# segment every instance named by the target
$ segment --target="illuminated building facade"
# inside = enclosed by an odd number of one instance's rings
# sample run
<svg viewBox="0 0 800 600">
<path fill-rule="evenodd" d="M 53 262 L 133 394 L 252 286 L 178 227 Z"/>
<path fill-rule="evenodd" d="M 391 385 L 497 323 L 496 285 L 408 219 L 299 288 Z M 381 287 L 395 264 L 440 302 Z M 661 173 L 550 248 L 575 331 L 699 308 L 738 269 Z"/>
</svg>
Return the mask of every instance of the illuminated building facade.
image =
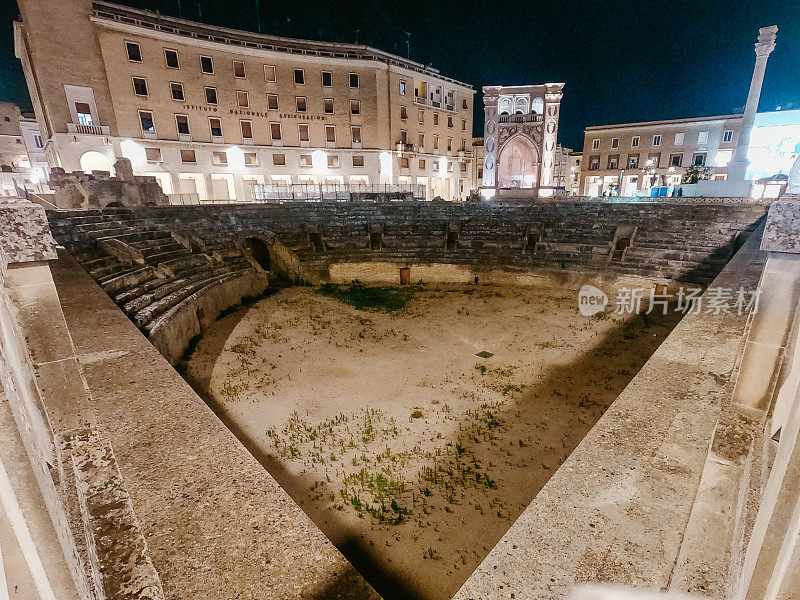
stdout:
<svg viewBox="0 0 800 600">
<path fill-rule="evenodd" d="M 291 39 L 221 28 L 107 3 L 84 0 L 19 0 L 21 20 L 15 24 L 15 45 L 25 73 L 50 164 L 69 170 L 110 170 L 118 157 L 130 158 L 136 175 L 154 175 L 167 194 L 197 194 L 201 200 L 250 200 L 253 184 L 397 184 L 423 186 L 426 198 L 465 199 L 472 187 L 472 140 L 473 88 L 423 65 L 367 46 Z"/>
<path fill-rule="evenodd" d="M 690 165 L 710 167 L 710 179 L 726 179 L 725 169 L 732 157 L 737 144 L 742 121 L 741 115 L 679 119 L 586 127 L 580 173 L 580 193 L 589 196 L 616 195 L 625 196 L 648 195 L 653 187 L 673 187 L 681 183 L 682 177 Z"/>
<path fill-rule="evenodd" d="M 552 196 L 556 189 L 557 136 L 563 83 L 549 83 L 540 85 L 514 86 L 487 86 L 483 87 L 485 110 L 484 139 L 484 152 L 481 193 L 485 198 L 502 197 L 540 197 Z"/>
</svg>

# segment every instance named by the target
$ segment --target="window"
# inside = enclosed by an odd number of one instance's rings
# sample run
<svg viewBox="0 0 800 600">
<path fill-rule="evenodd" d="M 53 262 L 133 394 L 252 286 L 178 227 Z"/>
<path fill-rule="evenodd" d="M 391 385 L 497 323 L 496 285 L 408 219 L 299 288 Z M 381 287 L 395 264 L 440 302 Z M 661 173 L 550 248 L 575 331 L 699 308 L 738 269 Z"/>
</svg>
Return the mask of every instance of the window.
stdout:
<svg viewBox="0 0 800 600">
<path fill-rule="evenodd" d="M 75 104 L 78 123 L 82 125 L 89 125 L 89 126 L 93 124 L 93 120 L 90 107 L 88 103 L 76 102 Z"/>
<path fill-rule="evenodd" d="M 611 170 L 614 170 L 618 168 L 619 155 L 615 155 L 613 156 L 609 156 L 608 160 L 608 164 L 607 168 Z"/>
<path fill-rule="evenodd" d="M 661 142 L 661 135 L 654 135 L 652 145 L 655 146 L 660 146 Z"/>
<path fill-rule="evenodd" d="M 439 162 L 435 160 L 433 161 L 432 162 L 432 170 L 435 171 L 439 171 Z"/>
<path fill-rule="evenodd" d="M 273 165 L 278 166 L 285 166 L 286 163 L 285 154 L 278 154 L 276 153 L 272 155 L 272 159 Z"/>
<path fill-rule="evenodd" d="M 243 108 L 249 108 L 249 96 L 248 92 L 244 91 L 237 91 L 236 94 L 238 107 Z"/>
<path fill-rule="evenodd" d="M 294 69 L 294 80 L 295 84 L 299 85 L 303 85 L 304 83 L 304 70 L 302 69 Z"/>
<path fill-rule="evenodd" d="M 34 134 L 34 144 L 36 148 L 41 148 L 43 147 L 43 143 L 41 135 L 37 134 Z"/>
<path fill-rule="evenodd" d="M 177 129 L 178 134 L 186 135 L 190 134 L 189 123 L 187 115 L 176 114 L 175 116 Z"/>
<path fill-rule="evenodd" d="M 166 66 L 169 68 L 179 69 L 179 63 L 178 54 L 176 50 L 168 49 L 164 49 Z"/>
<path fill-rule="evenodd" d="M 425 139 L 424 133 L 419 133 L 418 136 L 418 146 L 421 151 L 424 147 L 424 143 Z"/>
<path fill-rule="evenodd" d="M 205 87 L 205 91 L 206 103 L 216 105 L 218 102 L 217 95 L 217 91 L 215 87 Z"/>
<path fill-rule="evenodd" d="M 683 153 L 675 153 L 670 155 L 669 166 L 676 167 L 682 167 L 682 161 Z"/>
<path fill-rule="evenodd" d="M 276 70 L 274 66 L 270 65 L 264 65 L 264 74 L 266 82 L 276 82 Z"/>
<path fill-rule="evenodd" d="M 447 140 L 447 151 L 451 151 L 452 149 L 452 137 L 448 137 Z"/>
<path fill-rule="evenodd" d="M 278 141 L 282 140 L 281 123 L 270 123 L 270 127 L 271 139 L 274 141 Z"/>
<path fill-rule="evenodd" d="M 598 139 L 593 139 L 592 142 L 592 146 L 591 146 L 593 150 L 599 149 L 600 145 L 600 140 Z"/>
<path fill-rule="evenodd" d="M 228 161 L 227 158 L 227 153 L 224 151 L 213 151 L 212 156 L 213 164 L 220 165 L 226 165 Z"/>
<path fill-rule="evenodd" d="M 352 159 L 352 163 L 353 167 L 363 167 L 364 165 L 364 156 L 362 155 L 353 155 Z"/>
<path fill-rule="evenodd" d="M 629 155 L 628 160 L 628 168 L 633 169 L 639 168 L 638 167 L 639 156 L 638 154 L 636 155 Z"/>
<path fill-rule="evenodd" d="M 153 115 L 151 111 L 139 111 L 139 116 L 140 120 L 141 128 L 143 132 L 154 132 L 156 131 L 153 118 Z"/>
<path fill-rule="evenodd" d="M 589 171 L 590 170 L 599 170 L 600 161 L 600 157 L 596 156 L 592 157 L 590 157 Z"/>
<path fill-rule="evenodd" d="M 418 122 L 421 124 L 425 123 L 424 122 L 424 110 L 422 109 L 418 109 Z"/>
<path fill-rule="evenodd" d="M 705 166 L 706 158 L 706 153 L 702 152 L 704 153 L 694 153 L 693 158 L 693 164 L 696 166 Z"/>
<path fill-rule="evenodd" d="M 408 142 L 408 134 L 406 130 L 402 130 L 400 131 L 400 135 L 401 143 L 403 144 L 407 144 Z"/>
<path fill-rule="evenodd" d="M 240 120 L 240 126 L 243 140 L 253 140 L 252 122 L 247 120 Z"/>
<path fill-rule="evenodd" d="M 660 165 L 660 154 L 650 154 L 648 158 L 648 166 L 655 168 L 659 167 Z"/>
<path fill-rule="evenodd" d="M 633 136 L 631 142 L 631 147 L 634 148 L 639 147 L 640 141 L 640 136 Z"/>
<path fill-rule="evenodd" d="M 407 115 L 407 107 L 405 106 L 401 106 L 400 109 L 400 116 L 401 120 L 406 120 L 408 116 Z"/>
<path fill-rule="evenodd" d="M 462 101 L 462 108 L 463 110 L 467 110 L 468 108 L 468 102 L 466 98 L 463 98 Z"/>
<path fill-rule="evenodd" d="M 685 133 L 683 132 L 679 132 L 675 134 L 674 145 L 677 146 L 683 146 L 685 137 Z"/>
<path fill-rule="evenodd" d="M 433 138 L 433 148 L 434 150 L 438 150 L 439 146 L 439 137 L 438 135 L 434 135 Z"/>
<path fill-rule="evenodd" d="M 360 115 L 360 101 L 358 100 L 350 100 L 350 109 L 351 115 Z"/>
<path fill-rule="evenodd" d="M 462 119 L 461 122 L 461 127 L 462 131 L 466 131 L 466 119 Z"/>
<path fill-rule="evenodd" d="M 338 168 L 339 166 L 339 156 L 335 155 L 328 155 L 327 158 L 327 164 L 328 168 Z"/>
<path fill-rule="evenodd" d="M 611 141 L 611 147 L 612 149 L 616 149 L 619 148 L 619 138 L 612 138 Z"/>
<path fill-rule="evenodd" d="M 195 150 L 189 149 L 180 149 L 181 161 L 184 163 L 196 163 L 196 155 Z"/>
<path fill-rule="evenodd" d="M 269 110 L 278 110 L 278 94 L 267 94 L 267 104 Z"/>
<path fill-rule="evenodd" d="M 296 111 L 299 113 L 305 113 L 307 109 L 306 101 L 306 97 L 296 97 Z"/>
<path fill-rule="evenodd" d="M 244 161 L 246 166 L 258 166 L 258 158 L 256 152 L 245 152 L 244 155 Z"/>
<path fill-rule="evenodd" d="M 724 142 L 728 142 L 732 141 L 733 134 L 733 130 L 725 130 L 723 133 L 722 141 Z"/>
<path fill-rule="evenodd" d="M 244 62 L 240 61 L 233 61 L 233 69 L 235 78 L 246 78 L 245 67 Z"/>
<path fill-rule="evenodd" d="M 201 67 L 201 72 L 207 74 L 214 74 L 213 61 L 212 57 L 208 56 L 204 56 L 200 55 Z"/>
<path fill-rule="evenodd" d="M 326 142 L 331 143 L 336 143 L 335 126 L 331 125 L 325 125 L 326 138 Z"/>
<path fill-rule="evenodd" d="M 732 158 L 733 150 L 731 149 L 719 149 L 716 154 L 714 164 L 717 167 L 723 167 L 727 166 Z"/>
<path fill-rule="evenodd" d="M 409 168 L 409 161 L 408 157 L 401 157 L 400 160 L 400 167 L 403 168 Z"/>
<path fill-rule="evenodd" d="M 160 148 L 145 148 L 146 157 L 147 163 L 158 163 L 162 162 L 162 153 Z"/>
<path fill-rule="evenodd" d="M 405 96 L 406 94 L 406 81 L 402 79 L 399 83 L 400 95 Z"/>
<path fill-rule="evenodd" d="M 172 99 L 178 101 L 185 101 L 184 89 L 182 84 L 177 82 L 171 82 L 170 87 Z"/>
<path fill-rule="evenodd" d="M 323 71 L 321 75 L 322 77 L 322 86 L 325 87 L 332 87 L 332 76 L 331 72 Z"/>
<path fill-rule="evenodd" d="M 358 88 L 359 86 L 359 75 L 355 73 L 350 73 L 349 76 L 349 87 L 352 88 Z"/>
<path fill-rule="evenodd" d="M 323 110 L 325 114 L 334 114 L 334 100 L 331 98 L 323 99 Z"/>
<path fill-rule="evenodd" d="M 419 159 L 418 164 L 418 166 L 420 170 L 424 170 L 426 167 L 426 163 L 424 159 Z"/>
<path fill-rule="evenodd" d="M 298 124 L 299 142 L 309 142 L 310 137 L 309 136 L 309 124 Z"/>
<path fill-rule="evenodd" d="M 361 126 L 351 126 L 351 131 L 352 141 L 354 144 L 362 142 L 361 131 Z"/>
<path fill-rule="evenodd" d="M 132 62 L 142 63 L 142 57 L 141 50 L 139 44 L 131 42 L 125 42 L 126 49 L 128 60 Z"/>
<path fill-rule="evenodd" d="M 707 131 L 700 131 L 698 134 L 698 144 L 707 144 L 708 140 L 708 136 L 709 132 Z"/>
<path fill-rule="evenodd" d="M 435 111 L 433 116 L 434 126 L 438 126 L 439 124 L 439 114 L 436 112 Z"/>
<path fill-rule="evenodd" d="M 300 157 L 300 166 L 303 167 L 312 167 L 313 165 L 312 155 L 308 154 L 301 154 Z"/>
<path fill-rule="evenodd" d="M 448 116 L 447 120 L 447 124 L 448 128 L 453 128 L 453 120 L 452 116 Z"/>
<path fill-rule="evenodd" d="M 209 118 L 210 131 L 212 137 L 222 137 L 221 119 L 214 117 Z"/>
<path fill-rule="evenodd" d="M 466 139 L 462 139 L 461 142 L 461 146 L 460 148 L 462 151 L 466 151 Z M 462 164 L 467 164 L 465 163 L 464 163 Z"/>
<path fill-rule="evenodd" d="M 146 80 L 140 77 L 132 77 L 134 91 L 135 95 L 142 96 L 148 96 L 148 92 Z"/>
</svg>

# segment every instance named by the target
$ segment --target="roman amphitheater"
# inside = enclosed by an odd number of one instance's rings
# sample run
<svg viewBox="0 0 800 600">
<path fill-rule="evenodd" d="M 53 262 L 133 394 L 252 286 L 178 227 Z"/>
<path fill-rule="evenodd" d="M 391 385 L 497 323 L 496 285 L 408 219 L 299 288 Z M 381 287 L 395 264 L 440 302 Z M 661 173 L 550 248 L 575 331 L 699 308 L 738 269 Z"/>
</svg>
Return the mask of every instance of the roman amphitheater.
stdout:
<svg viewBox="0 0 800 600">
<path fill-rule="evenodd" d="M 57 541 L 57 555 L 43 557 L 53 587 L 75 587 L 79 598 L 151 599 L 217 598 L 482 600 L 585 597 L 604 585 L 709 598 L 794 598 L 798 587 L 798 393 L 797 310 L 800 285 L 800 203 L 787 196 L 769 205 L 743 198 L 569 198 L 475 203 L 374 201 L 156 206 L 145 205 L 59 210 L 22 200 L 0 205 L 0 337 L 3 409 L 18 426 L 1 434 L 24 445 L 48 520 L 33 533 Z M 609 303 L 584 317 L 577 301 L 586 284 L 605 294 Z M 633 289 L 641 296 L 641 311 L 620 303 Z"/>
</svg>

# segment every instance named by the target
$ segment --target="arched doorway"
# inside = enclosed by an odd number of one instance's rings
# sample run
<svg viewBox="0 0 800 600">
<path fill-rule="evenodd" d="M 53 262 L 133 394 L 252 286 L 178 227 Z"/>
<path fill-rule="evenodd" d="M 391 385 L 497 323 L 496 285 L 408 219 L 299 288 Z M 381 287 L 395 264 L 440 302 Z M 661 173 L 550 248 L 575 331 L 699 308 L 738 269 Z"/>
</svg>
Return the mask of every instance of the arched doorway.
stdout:
<svg viewBox="0 0 800 600">
<path fill-rule="evenodd" d="M 497 180 L 500 188 L 535 188 L 537 184 L 537 175 L 539 159 L 538 151 L 532 142 L 525 136 L 517 135 L 507 142 L 500 153 L 497 168 Z"/>
<path fill-rule="evenodd" d="M 244 243 L 244 245 L 247 250 L 256 261 L 265 271 L 271 271 L 270 253 L 266 244 L 261 240 L 257 238 L 247 238 Z"/>
<path fill-rule="evenodd" d="M 113 175 L 113 168 L 111 160 L 105 155 L 96 151 L 88 151 L 81 156 L 80 161 L 80 166 L 81 170 L 90 175 L 94 171 L 105 171 L 112 175 Z"/>
</svg>

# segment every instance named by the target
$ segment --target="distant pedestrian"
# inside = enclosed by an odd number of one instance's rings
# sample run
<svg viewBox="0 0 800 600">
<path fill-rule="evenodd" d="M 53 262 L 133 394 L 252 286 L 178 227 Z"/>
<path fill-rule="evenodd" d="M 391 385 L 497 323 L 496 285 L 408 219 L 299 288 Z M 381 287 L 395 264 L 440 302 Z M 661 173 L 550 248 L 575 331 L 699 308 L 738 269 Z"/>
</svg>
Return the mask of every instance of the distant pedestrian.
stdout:
<svg viewBox="0 0 800 600">
<path fill-rule="evenodd" d="M 683 193 L 682 187 L 679 187 L 676 194 L 677 197 L 682 197 Z"/>
</svg>

